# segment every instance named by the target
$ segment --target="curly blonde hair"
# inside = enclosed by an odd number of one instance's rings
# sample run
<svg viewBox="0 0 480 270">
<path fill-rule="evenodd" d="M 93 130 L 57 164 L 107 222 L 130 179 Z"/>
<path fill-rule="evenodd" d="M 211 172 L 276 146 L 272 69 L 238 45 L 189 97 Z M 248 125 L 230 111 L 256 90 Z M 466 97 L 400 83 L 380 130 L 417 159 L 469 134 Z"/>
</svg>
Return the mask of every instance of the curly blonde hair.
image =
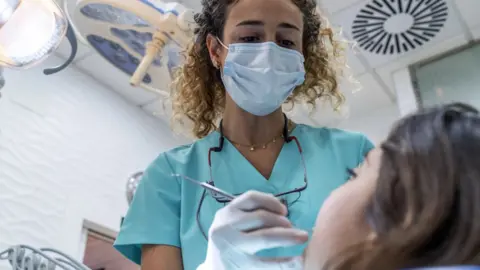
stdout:
<svg viewBox="0 0 480 270">
<path fill-rule="evenodd" d="M 177 70 L 172 85 L 171 94 L 173 109 L 172 123 L 184 123 L 185 118 L 193 123 L 191 131 L 196 138 L 205 137 L 217 128 L 217 124 L 225 108 L 225 89 L 217 69 L 213 66 L 205 40 L 209 34 L 222 37 L 225 20 L 228 6 L 239 0 L 202 0 L 202 12 L 195 15 L 197 27 L 194 32 L 198 41 L 190 44 L 185 53 L 185 63 Z M 304 15 L 303 51 L 305 60 L 306 79 L 304 83 L 296 88 L 293 93 L 286 101 L 293 109 L 294 103 L 303 102 L 308 104 L 315 108 L 317 101 L 327 99 L 336 111 L 344 102 L 344 96 L 339 90 L 339 77 L 343 75 L 345 64 L 344 60 L 345 43 L 334 32 L 324 17 L 320 14 L 315 0 L 292 0 L 298 7 Z"/>
</svg>

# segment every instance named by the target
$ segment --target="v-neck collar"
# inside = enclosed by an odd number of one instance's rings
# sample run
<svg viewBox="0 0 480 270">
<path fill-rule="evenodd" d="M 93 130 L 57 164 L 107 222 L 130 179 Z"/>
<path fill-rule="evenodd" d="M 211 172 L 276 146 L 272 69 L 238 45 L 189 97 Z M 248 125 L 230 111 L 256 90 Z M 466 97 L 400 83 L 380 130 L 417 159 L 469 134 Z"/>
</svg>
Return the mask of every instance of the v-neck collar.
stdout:
<svg viewBox="0 0 480 270">
<path fill-rule="evenodd" d="M 301 157 L 297 146 L 295 142 L 284 143 L 280 152 L 275 162 L 269 179 L 267 179 L 247 160 L 235 146 L 225 139 L 223 148 L 221 152 L 216 152 L 212 153 L 212 177 L 216 186 L 220 188 L 224 187 L 228 190 L 233 188 L 232 193 L 242 193 L 251 189 L 272 193 L 278 193 L 293 180 L 299 170 L 298 167 L 301 163 Z M 301 129 L 301 125 L 296 125 L 295 129 L 291 133 L 292 136 L 296 136 L 300 141 Z M 217 142 L 220 135 L 217 131 L 213 141 Z M 298 163 L 293 161 L 298 159 Z"/>
</svg>

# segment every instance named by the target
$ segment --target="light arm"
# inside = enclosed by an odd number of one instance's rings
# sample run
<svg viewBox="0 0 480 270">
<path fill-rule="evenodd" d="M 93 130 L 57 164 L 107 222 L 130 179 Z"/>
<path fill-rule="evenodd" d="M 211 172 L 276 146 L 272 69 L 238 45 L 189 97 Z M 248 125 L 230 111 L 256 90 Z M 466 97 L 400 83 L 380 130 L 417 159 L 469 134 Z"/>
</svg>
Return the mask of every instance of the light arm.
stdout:
<svg viewBox="0 0 480 270">
<path fill-rule="evenodd" d="M 73 28 L 69 22 L 67 30 L 66 35 L 71 47 L 71 52 L 69 57 L 64 64 L 61 65 L 53 68 L 49 68 L 44 70 L 43 72 L 45 75 L 49 75 L 54 74 L 64 69 L 72 63 L 77 53 L 78 48 L 78 44 L 76 36 Z"/>
</svg>

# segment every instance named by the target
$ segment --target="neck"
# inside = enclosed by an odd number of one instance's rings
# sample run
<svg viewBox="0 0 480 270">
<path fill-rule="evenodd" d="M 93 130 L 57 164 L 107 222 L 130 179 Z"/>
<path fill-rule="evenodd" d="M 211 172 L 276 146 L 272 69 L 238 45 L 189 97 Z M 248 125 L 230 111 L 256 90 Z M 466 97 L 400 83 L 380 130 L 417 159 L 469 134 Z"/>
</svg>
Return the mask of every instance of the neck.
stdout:
<svg viewBox="0 0 480 270">
<path fill-rule="evenodd" d="M 231 110 L 225 110 L 223 117 L 223 132 L 225 136 L 234 142 L 249 145 L 263 144 L 271 140 L 275 137 L 281 135 L 285 124 L 285 120 L 281 108 L 269 115 L 265 116 L 256 116 L 244 111 L 239 108 L 236 108 Z"/>
</svg>

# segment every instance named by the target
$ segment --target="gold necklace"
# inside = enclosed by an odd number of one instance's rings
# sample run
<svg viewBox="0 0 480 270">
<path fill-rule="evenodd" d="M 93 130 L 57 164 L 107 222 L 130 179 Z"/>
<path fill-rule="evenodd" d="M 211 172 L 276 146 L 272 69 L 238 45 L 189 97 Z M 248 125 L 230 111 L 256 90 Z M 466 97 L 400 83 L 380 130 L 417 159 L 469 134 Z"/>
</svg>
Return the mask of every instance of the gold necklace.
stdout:
<svg viewBox="0 0 480 270">
<path fill-rule="evenodd" d="M 277 140 L 284 137 L 283 135 L 279 135 L 281 136 L 276 136 L 271 140 L 265 143 L 261 144 L 252 144 L 250 145 L 238 143 L 228 139 L 232 144 L 238 147 L 249 148 L 250 151 L 254 151 L 260 148 L 262 149 L 266 149 L 268 145 L 269 145 L 272 143 L 276 143 Z"/>
<path fill-rule="evenodd" d="M 266 149 L 270 144 L 275 143 L 280 139 L 285 139 L 283 134 L 276 136 L 270 140 L 265 143 L 261 144 L 242 144 L 231 140 L 225 136 L 223 136 L 231 142 L 231 143 L 237 147 L 249 148 L 249 150 L 253 152 L 254 151 L 260 148 L 262 149 Z M 295 122 L 294 124 L 289 118 L 287 124 L 288 135 L 292 131 L 295 126 Z"/>
</svg>

